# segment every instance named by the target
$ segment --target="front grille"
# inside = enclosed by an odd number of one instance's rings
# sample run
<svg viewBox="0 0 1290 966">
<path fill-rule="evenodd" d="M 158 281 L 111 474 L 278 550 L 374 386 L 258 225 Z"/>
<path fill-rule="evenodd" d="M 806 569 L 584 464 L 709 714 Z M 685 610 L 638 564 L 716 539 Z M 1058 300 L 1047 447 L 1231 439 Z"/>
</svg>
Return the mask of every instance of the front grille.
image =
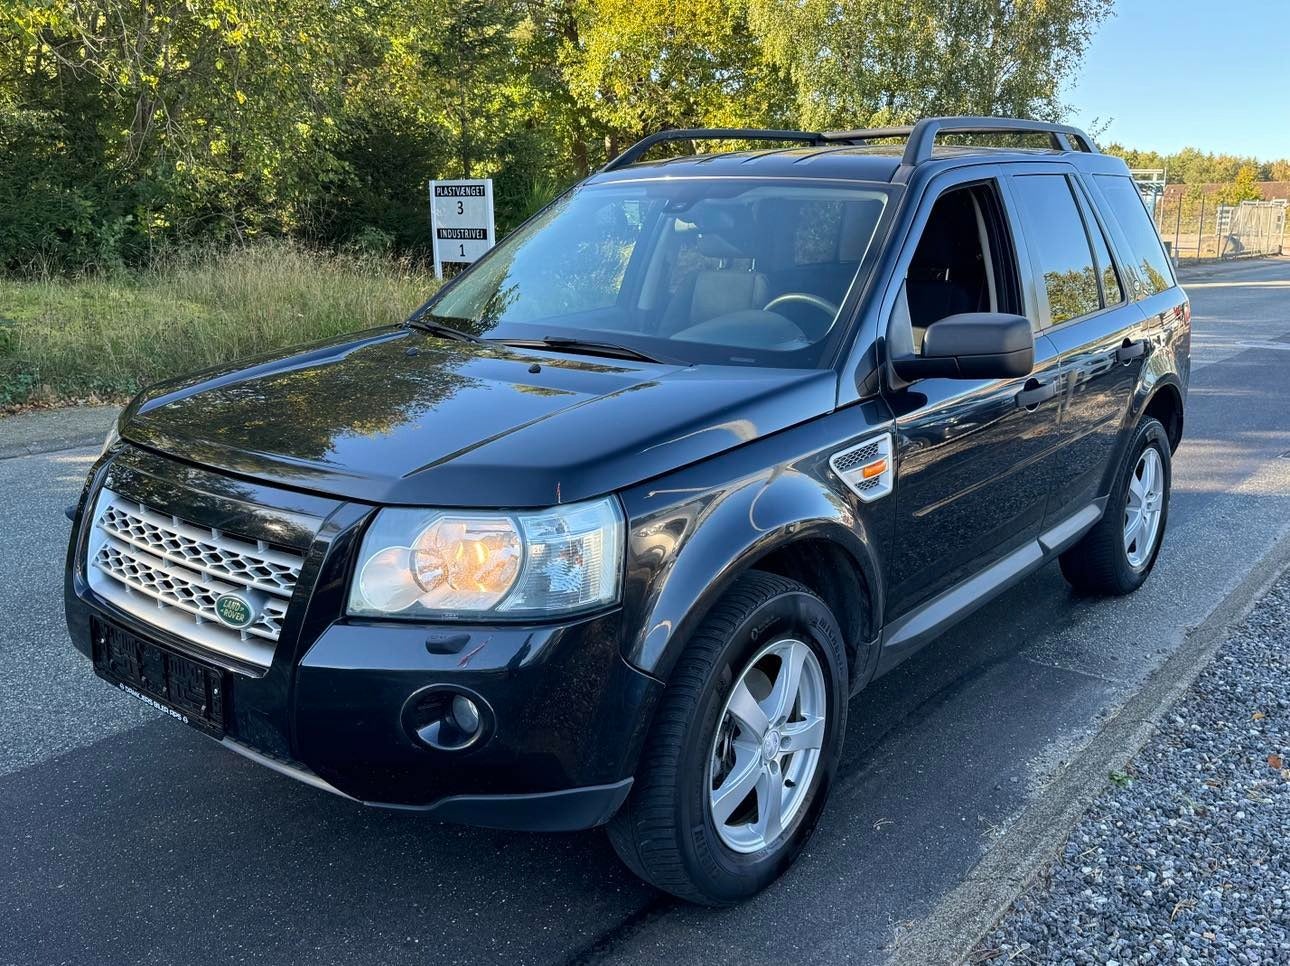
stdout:
<svg viewBox="0 0 1290 966">
<path fill-rule="evenodd" d="M 89 583 L 97 594 L 144 621 L 175 633 L 198 645 L 260 667 L 268 668 L 303 561 L 301 555 L 180 519 L 104 489 L 97 499 L 88 543 Z M 249 604 L 254 614 L 246 627 L 234 628 L 217 617 L 217 600 L 232 593 Z"/>
</svg>

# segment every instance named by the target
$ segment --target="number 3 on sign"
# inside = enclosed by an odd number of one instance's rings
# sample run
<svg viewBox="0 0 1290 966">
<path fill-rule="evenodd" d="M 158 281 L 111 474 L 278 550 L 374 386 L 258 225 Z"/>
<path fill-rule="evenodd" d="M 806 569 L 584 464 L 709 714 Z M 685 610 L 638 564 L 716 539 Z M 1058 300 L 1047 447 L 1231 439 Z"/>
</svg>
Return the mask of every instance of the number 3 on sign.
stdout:
<svg viewBox="0 0 1290 966">
<path fill-rule="evenodd" d="M 429 182 L 430 217 L 433 253 L 437 278 L 442 278 L 444 264 L 468 265 L 482 257 L 495 243 L 493 187 L 490 179 L 464 179 Z"/>
</svg>

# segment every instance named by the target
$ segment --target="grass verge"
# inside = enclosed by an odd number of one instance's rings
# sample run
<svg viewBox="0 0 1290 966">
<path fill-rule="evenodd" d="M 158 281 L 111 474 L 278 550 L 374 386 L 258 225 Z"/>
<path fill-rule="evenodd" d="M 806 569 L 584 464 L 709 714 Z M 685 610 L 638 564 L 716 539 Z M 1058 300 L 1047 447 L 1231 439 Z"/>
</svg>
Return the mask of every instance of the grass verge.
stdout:
<svg viewBox="0 0 1290 966">
<path fill-rule="evenodd" d="M 432 292 L 437 283 L 430 274 L 408 262 L 382 257 L 321 254 L 284 243 L 170 259 L 145 270 L 69 279 L 56 276 L 0 279 L 0 412 L 31 405 L 121 400 L 149 382 L 281 347 L 314 341 L 357 329 L 400 321 Z"/>
</svg>

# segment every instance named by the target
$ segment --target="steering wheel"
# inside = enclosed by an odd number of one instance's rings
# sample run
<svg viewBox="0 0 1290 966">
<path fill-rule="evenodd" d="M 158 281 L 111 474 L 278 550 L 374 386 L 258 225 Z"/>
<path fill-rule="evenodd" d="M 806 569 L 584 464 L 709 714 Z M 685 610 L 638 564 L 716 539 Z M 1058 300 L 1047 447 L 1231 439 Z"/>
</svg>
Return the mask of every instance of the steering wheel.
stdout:
<svg viewBox="0 0 1290 966">
<path fill-rule="evenodd" d="M 830 320 L 838 313 L 839 307 L 818 296 L 803 292 L 790 292 L 779 295 L 763 306 L 763 311 L 772 311 L 780 305 L 792 302 L 801 302 L 827 315 Z"/>
</svg>

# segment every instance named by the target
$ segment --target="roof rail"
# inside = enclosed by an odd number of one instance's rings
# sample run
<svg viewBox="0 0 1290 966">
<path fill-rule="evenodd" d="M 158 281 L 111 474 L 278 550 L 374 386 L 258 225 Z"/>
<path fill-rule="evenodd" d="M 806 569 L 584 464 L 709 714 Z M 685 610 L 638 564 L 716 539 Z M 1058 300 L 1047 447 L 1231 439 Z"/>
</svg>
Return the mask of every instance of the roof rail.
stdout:
<svg viewBox="0 0 1290 966">
<path fill-rule="evenodd" d="M 896 138 L 908 138 L 914 129 L 911 125 L 824 132 L 821 136 L 826 142 L 849 142 Z"/>
<path fill-rule="evenodd" d="M 784 130 L 762 129 L 679 129 L 656 132 L 638 141 L 604 166 L 603 171 L 612 171 L 634 163 L 656 144 L 679 140 L 732 140 L 791 141 L 812 144 L 823 144 L 824 138 L 820 133 Z"/>
<path fill-rule="evenodd" d="M 1047 134 L 1054 150 L 1098 153 L 1092 139 L 1080 129 L 1067 125 L 1025 119 L 981 116 L 977 117 L 931 117 L 920 120 L 911 126 L 895 126 L 827 132 L 813 132 L 767 129 L 711 128 L 677 129 L 657 132 L 639 140 L 604 166 L 603 171 L 613 171 L 637 162 L 652 148 L 661 143 L 684 140 L 725 140 L 786 141 L 818 145 L 834 143 L 855 143 L 873 140 L 902 138 L 907 139 L 901 165 L 912 167 L 930 159 L 938 135 L 945 133 L 981 133 L 1014 132 Z"/>
<path fill-rule="evenodd" d="M 1057 123 L 1011 118 L 989 117 L 933 117 L 920 120 L 910 129 L 902 161 L 905 166 L 915 166 L 931 158 L 937 136 L 944 133 L 984 133 L 1007 132 L 1040 133 L 1047 134 L 1055 150 L 1098 153 L 1091 139 L 1081 129 Z M 854 132 L 838 132 L 844 136 Z M 829 134 L 825 138 L 832 139 L 833 135 Z"/>
</svg>

